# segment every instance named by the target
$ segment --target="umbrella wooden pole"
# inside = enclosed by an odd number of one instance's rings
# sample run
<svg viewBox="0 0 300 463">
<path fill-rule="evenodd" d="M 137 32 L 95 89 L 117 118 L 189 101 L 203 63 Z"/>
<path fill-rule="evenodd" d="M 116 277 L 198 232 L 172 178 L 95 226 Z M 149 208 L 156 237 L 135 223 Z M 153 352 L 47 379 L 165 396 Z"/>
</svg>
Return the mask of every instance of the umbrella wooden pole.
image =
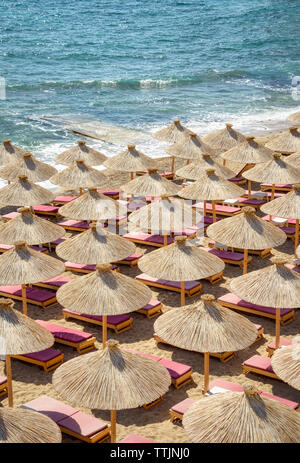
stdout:
<svg viewBox="0 0 300 463">
<path fill-rule="evenodd" d="M 204 352 L 204 384 L 203 393 L 206 394 L 209 390 L 209 352 Z"/>
<path fill-rule="evenodd" d="M 166 246 L 167 246 L 168 242 L 167 240 L 168 236 L 169 235 L 164 234 L 163 237 L 163 245 Z"/>
<path fill-rule="evenodd" d="M 80 186 L 79 195 L 80 196 L 81 196 L 83 191 L 83 190 Z"/>
<path fill-rule="evenodd" d="M 205 218 L 206 215 L 206 200 L 204 200 L 203 205 L 203 212 Z"/>
<path fill-rule="evenodd" d="M 248 253 L 248 249 L 245 249 L 244 252 L 243 270 L 243 274 L 247 274 Z"/>
<path fill-rule="evenodd" d="M 275 329 L 276 331 L 275 336 L 276 334 L 275 343 L 275 347 L 276 349 L 280 347 L 280 308 L 276 308 L 276 327 Z"/>
<path fill-rule="evenodd" d="M 251 181 L 252 180 L 248 180 L 248 197 L 250 200 L 251 196 L 251 192 L 252 194 L 251 188 L 252 190 Z"/>
<path fill-rule="evenodd" d="M 8 398 L 8 403 L 9 407 L 13 407 L 13 398 L 12 381 L 11 362 L 11 357 L 8 355 L 6 355 L 6 372 L 7 380 Z"/>
<path fill-rule="evenodd" d="M 26 289 L 26 285 L 24 284 L 22 284 L 22 306 L 23 314 L 26 315 L 27 315 L 27 300 Z"/>
<path fill-rule="evenodd" d="M 216 201 L 212 200 L 212 205 L 213 219 L 213 223 L 217 222 L 216 221 L 216 213 L 215 202 Z"/>
<path fill-rule="evenodd" d="M 134 172 L 130 172 L 130 179 L 133 180 L 134 178 Z"/>
<path fill-rule="evenodd" d="M 187 159 L 186 165 L 189 165 L 190 161 L 191 160 Z"/>
<path fill-rule="evenodd" d="M 174 175 L 175 163 L 175 158 L 176 157 L 172 156 L 171 171 Z"/>
<path fill-rule="evenodd" d="M 183 280 L 181 283 L 181 306 L 184 306 L 185 304 L 185 288 Z"/>
<path fill-rule="evenodd" d="M 296 219 L 296 223 L 295 226 L 296 224 L 295 235 L 295 245 L 294 249 L 295 257 L 297 257 L 296 252 L 297 246 L 298 248 L 299 240 L 299 219 Z"/>
<path fill-rule="evenodd" d="M 111 410 L 110 414 L 111 416 L 111 443 L 116 443 L 116 410 Z"/>
<path fill-rule="evenodd" d="M 271 200 L 273 200 L 275 196 L 275 184 L 272 184 L 271 196 Z"/>
<path fill-rule="evenodd" d="M 223 160 L 223 166 L 227 165 L 226 164 L 226 160 L 224 158 Z"/>
<path fill-rule="evenodd" d="M 102 316 L 102 344 L 103 350 L 106 346 L 107 338 L 107 316 L 105 315 L 106 316 Z"/>
</svg>

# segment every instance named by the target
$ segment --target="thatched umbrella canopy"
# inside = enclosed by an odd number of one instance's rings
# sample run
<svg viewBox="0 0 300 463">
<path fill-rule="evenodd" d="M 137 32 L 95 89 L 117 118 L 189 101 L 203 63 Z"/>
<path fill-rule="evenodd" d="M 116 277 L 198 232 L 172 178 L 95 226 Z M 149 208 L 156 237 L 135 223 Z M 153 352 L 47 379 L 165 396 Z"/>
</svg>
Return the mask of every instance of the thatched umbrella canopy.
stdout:
<svg viewBox="0 0 300 463">
<path fill-rule="evenodd" d="M 40 413 L 30 410 L 22 408 L 11 409 L 1 408 L 0 411 L 0 443 L 4 444 L 51 443 L 61 443 L 61 432 L 57 424 L 50 418 Z"/>
<path fill-rule="evenodd" d="M 80 313 L 103 316 L 102 340 L 105 347 L 107 335 L 107 316 L 114 315 L 126 314 L 144 307 L 151 300 L 151 290 L 143 284 L 123 274 L 111 271 L 111 264 L 103 264 L 96 267 L 96 271 L 71 281 L 60 288 L 57 293 L 57 300 L 63 306 Z"/>
<path fill-rule="evenodd" d="M 280 308 L 295 308 L 299 307 L 300 289 L 300 275 L 286 267 L 287 260 L 273 256 L 272 261 L 275 264 L 233 279 L 230 283 L 231 290 L 239 297 L 248 302 L 259 305 L 276 308 L 276 348 L 279 347 L 280 339 Z"/>
<path fill-rule="evenodd" d="M 292 191 L 281 197 L 275 199 L 261 206 L 260 210 L 265 213 L 271 216 L 275 216 L 290 219 L 296 219 L 295 234 L 295 256 L 296 254 L 296 249 L 299 243 L 299 230 L 300 208 L 300 184 L 295 184 Z"/>
<path fill-rule="evenodd" d="M 10 163 L 14 161 L 14 162 L 21 159 L 24 154 L 30 154 L 25 150 L 23 149 L 11 144 L 11 140 L 3 140 L 1 145 L 0 148 L 0 165 L 5 165 Z"/>
<path fill-rule="evenodd" d="M 214 169 L 207 169 L 199 179 L 190 185 L 182 189 L 178 194 L 181 198 L 196 200 L 212 200 L 213 217 L 213 221 L 216 222 L 215 200 L 223 200 L 241 196 L 246 192 L 242 188 L 226 179 L 217 175 Z M 206 215 L 205 204 L 204 205 L 204 215 Z"/>
<path fill-rule="evenodd" d="M 276 136 L 270 141 L 264 145 L 272 150 L 287 154 L 290 154 L 295 152 L 300 151 L 300 136 L 299 127 L 294 126 Z"/>
<path fill-rule="evenodd" d="M 289 155 L 287 159 L 288 163 L 289 164 L 297 168 L 298 170 L 300 167 L 300 151 L 294 153 L 290 155 Z"/>
<path fill-rule="evenodd" d="M 14 242 L 14 248 L 4 253 L 0 257 L 0 285 L 22 285 L 23 313 L 27 315 L 26 288 L 25 284 L 30 284 L 40 282 L 61 274 L 65 271 L 65 266 L 61 261 L 38 251 L 33 250 L 27 246 L 25 241 Z"/>
<path fill-rule="evenodd" d="M 300 124 L 300 111 L 299 111 L 297 112 L 296 112 L 288 116 L 287 119 L 288 121 L 293 122 L 297 124 Z"/>
<path fill-rule="evenodd" d="M 185 137 L 185 139 L 180 142 L 176 142 L 172 145 L 166 148 L 165 151 L 175 157 L 190 160 L 195 160 L 200 159 L 202 154 L 207 154 L 214 155 L 216 151 L 212 149 L 208 144 L 204 143 L 202 139 L 195 133 L 191 133 Z"/>
<path fill-rule="evenodd" d="M 222 220 L 209 226 L 206 231 L 208 237 L 218 242 L 234 248 L 244 249 L 244 266 L 243 273 L 247 274 L 247 266 L 248 250 L 255 250 L 266 249 L 282 245 L 286 240 L 286 236 L 284 232 L 271 223 L 263 220 L 259 217 L 255 215 L 255 209 L 250 207 L 244 207 L 240 213 Z"/>
<path fill-rule="evenodd" d="M 242 350 L 252 344 L 257 337 L 257 330 L 254 324 L 245 317 L 219 305 L 215 300 L 214 296 L 209 294 L 201 295 L 201 301 L 187 306 L 171 310 L 162 315 L 155 321 L 154 326 L 155 331 L 159 337 L 170 344 L 183 349 L 204 353 L 204 394 L 209 390 L 209 352 L 213 353 Z"/>
<path fill-rule="evenodd" d="M 53 375 L 53 385 L 62 397 L 74 404 L 96 409 L 111 410 L 111 442 L 116 442 L 116 410 L 135 408 L 154 401 L 160 397 L 168 391 L 171 381 L 170 375 L 164 366 L 153 360 L 122 349 L 117 341 L 109 340 L 104 349 L 72 359 L 60 366 Z"/>
<path fill-rule="evenodd" d="M 246 138 L 244 135 L 232 128 L 232 124 L 227 123 L 225 128 L 213 132 L 203 137 L 203 141 L 209 145 L 214 149 L 221 153 L 228 150 L 232 148 L 236 145 L 243 142 Z"/>
<path fill-rule="evenodd" d="M 271 359 L 272 367 L 277 376 L 294 388 L 300 391 L 300 343 L 296 343 L 289 346 L 284 346 L 276 350 Z"/>
<path fill-rule="evenodd" d="M 171 143 L 180 142 L 184 140 L 186 136 L 194 132 L 191 131 L 191 130 L 185 127 L 181 124 L 179 120 L 174 120 L 172 124 L 152 134 L 154 138 L 162 141 L 166 141 Z"/>
<path fill-rule="evenodd" d="M 59 208 L 59 214 L 65 217 L 77 220 L 82 220 L 103 221 L 123 215 L 127 215 L 127 208 L 120 203 L 98 192 L 96 188 L 89 188 L 88 191 L 76 199 Z"/>
<path fill-rule="evenodd" d="M 212 156 L 208 154 L 202 154 L 199 159 L 181 168 L 176 171 L 176 175 L 182 178 L 185 178 L 193 180 L 197 180 L 204 175 L 206 170 L 211 168 L 215 170 L 216 175 L 228 179 L 232 178 L 236 175 L 233 171 L 226 167 L 221 165 L 218 161 L 214 160 Z"/>
<path fill-rule="evenodd" d="M 127 194 L 138 196 L 149 196 L 153 197 L 158 196 L 172 196 L 177 194 L 181 189 L 181 187 L 170 181 L 158 174 L 157 169 L 148 169 L 148 174 L 138 177 L 128 182 L 119 188 Z"/>
<path fill-rule="evenodd" d="M 29 181 L 34 182 L 41 182 L 47 180 L 57 172 L 55 168 L 49 165 L 34 158 L 34 156 L 29 153 L 25 153 L 20 160 L 13 161 L 1 169 L 0 170 L 0 177 L 8 181 L 16 181 L 19 175 L 26 175 Z"/>
<path fill-rule="evenodd" d="M 93 166 L 102 165 L 107 158 L 104 154 L 86 145 L 86 142 L 83 140 L 79 140 L 75 146 L 63 152 L 55 157 L 54 160 L 56 163 L 64 165 L 69 166 L 73 165 L 74 161 L 80 159 L 84 160 L 87 164 Z"/>
<path fill-rule="evenodd" d="M 215 394 L 203 398 L 191 405 L 185 413 L 183 419 L 183 426 L 187 434 L 193 443 L 291 443 L 298 443 L 300 438 L 300 418 L 299 414 L 286 405 L 267 397 L 261 396 L 252 385 L 246 385 L 243 392 L 228 392 Z"/>
<path fill-rule="evenodd" d="M 28 207 L 18 208 L 19 216 L 5 223 L 0 226 L 0 243 L 7 244 L 12 244 L 17 241 L 25 241 L 29 245 L 35 245 L 49 243 L 63 237 L 66 233 L 64 229 L 58 225 L 34 215 Z"/>
<path fill-rule="evenodd" d="M 16 181 L 0 189 L 0 204 L 4 205 L 17 206 L 31 206 L 39 204 L 43 204 L 51 202 L 55 197 L 55 193 L 52 192 L 44 188 L 29 181 L 25 175 L 20 175 Z"/>
<path fill-rule="evenodd" d="M 5 356 L 6 362 L 6 369 L 8 384 L 8 395 L 9 407 L 13 406 L 12 376 L 11 373 L 11 355 L 18 355 L 41 351 L 50 347 L 54 344 L 54 338 L 50 332 L 25 315 L 14 309 L 14 302 L 10 299 L 0 298 L 0 355 Z"/>
<path fill-rule="evenodd" d="M 267 163 L 259 164 L 247 171 L 243 173 L 244 178 L 253 181 L 261 183 L 267 182 L 272 184 L 272 194 L 271 199 L 274 199 L 275 188 L 275 184 L 294 184 L 300 182 L 300 170 L 291 165 L 287 162 L 285 157 L 278 153 L 273 153 L 273 159 Z"/>
<path fill-rule="evenodd" d="M 109 232 L 93 223 L 89 226 L 89 230 L 67 239 L 56 247 L 56 254 L 64 260 L 71 261 L 76 263 L 92 265 L 93 264 L 102 264 L 122 260 L 135 252 L 135 245 L 131 242 L 120 236 Z"/>
<path fill-rule="evenodd" d="M 173 244 L 163 247 L 145 255 L 138 261 L 138 267 L 145 273 L 156 278 L 160 278 L 168 280 L 181 282 L 181 305 L 185 304 L 184 281 L 199 280 L 214 275 L 223 271 L 225 267 L 224 262 L 220 259 L 195 246 L 188 245 L 187 237 L 183 236 L 177 236 Z"/>
<path fill-rule="evenodd" d="M 155 159 L 152 159 L 136 149 L 135 145 L 128 145 L 126 150 L 108 159 L 103 164 L 108 168 L 118 171 L 128 172 L 132 173 L 131 178 L 133 178 L 133 173 L 135 172 L 142 171 L 158 167 Z"/>
</svg>

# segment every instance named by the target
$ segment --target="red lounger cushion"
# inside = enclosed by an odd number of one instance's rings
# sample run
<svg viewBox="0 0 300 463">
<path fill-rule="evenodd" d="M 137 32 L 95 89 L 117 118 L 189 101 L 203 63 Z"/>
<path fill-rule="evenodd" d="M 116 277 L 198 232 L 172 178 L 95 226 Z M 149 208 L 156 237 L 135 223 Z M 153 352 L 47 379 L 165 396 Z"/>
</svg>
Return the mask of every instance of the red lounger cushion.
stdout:
<svg viewBox="0 0 300 463">
<path fill-rule="evenodd" d="M 241 299 L 237 296 L 232 293 L 228 293 L 218 298 L 218 301 L 221 301 L 237 305 L 243 307 L 252 309 L 271 314 L 276 315 L 276 309 L 274 308 L 268 307 L 252 304 Z M 280 311 L 281 315 L 284 315 L 289 313 L 293 311 L 294 309 L 281 308 Z"/>
<path fill-rule="evenodd" d="M 78 269 L 91 271 L 95 271 L 96 269 L 96 265 L 94 264 L 89 265 L 73 263 L 69 261 L 68 260 L 65 264 L 66 268 Z M 111 265 L 111 270 L 114 270 L 118 267 L 115 265 Z"/>
<path fill-rule="evenodd" d="M 222 259 L 229 259 L 238 262 L 243 261 L 244 257 L 244 254 L 230 251 L 225 251 L 213 248 L 203 248 L 203 249 L 212 254 Z"/>
<path fill-rule="evenodd" d="M 238 207 L 229 206 L 225 205 L 215 204 L 215 208 L 216 212 L 235 213 L 240 211 L 241 209 Z M 192 207 L 202 209 L 204 210 L 204 206 L 203 202 L 198 202 L 200 203 L 197 203 Z M 211 211 L 213 210 L 212 205 L 211 203 L 206 203 L 206 209 L 207 211 Z M 245 198 L 241 198 L 239 199 L 243 199 Z"/>
<path fill-rule="evenodd" d="M 243 364 L 247 366 L 259 369 L 273 373 L 275 373 L 274 372 L 271 365 L 271 359 L 268 357 L 264 357 L 259 355 L 255 355 L 250 358 L 246 360 Z"/>
<path fill-rule="evenodd" d="M 41 205 L 37 205 L 32 207 L 35 212 L 40 212 L 57 213 L 59 209 L 59 207 L 58 206 Z"/>
<path fill-rule="evenodd" d="M 57 423 L 61 420 L 73 415 L 78 412 L 78 410 L 62 402 L 52 398 L 46 395 L 44 395 L 25 403 L 22 407 L 31 409 L 41 413 L 47 416 Z"/>
<path fill-rule="evenodd" d="M 0 376 L 0 385 L 1 385 L 7 382 L 7 377 L 3 376 Z"/>
<path fill-rule="evenodd" d="M 55 286 L 58 288 L 71 281 L 72 281 L 72 278 L 61 276 L 57 276 L 47 280 L 46 280 L 40 283 L 42 283 Z"/>
<path fill-rule="evenodd" d="M 187 410 L 195 401 L 195 400 L 190 398 L 186 398 L 172 407 L 171 410 L 175 412 L 183 415 Z"/>
<path fill-rule="evenodd" d="M 125 348 L 126 351 L 136 354 L 140 355 L 153 360 L 159 362 L 160 358 L 160 357 L 150 354 L 143 352 L 137 351 L 133 349 L 131 349 Z"/>
<path fill-rule="evenodd" d="M 130 316 L 127 314 L 120 314 L 122 315 L 108 316 L 107 317 L 107 323 L 111 324 L 112 325 L 117 325 L 128 320 L 130 320 Z M 72 311 L 68 309 L 63 309 L 63 312 L 76 315 L 79 315 L 88 319 L 94 320 L 102 322 L 102 316 L 86 314 Z"/>
<path fill-rule="evenodd" d="M 176 288 L 181 288 L 181 284 L 180 282 L 170 281 L 162 279 L 154 278 L 144 273 L 134 277 L 138 280 L 145 280 L 149 282 L 159 283 L 160 284 Z M 199 281 L 185 281 L 184 283 L 184 287 L 186 290 L 190 290 L 200 285 Z"/>
<path fill-rule="evenodd" d="M 47 290 L 26 287 L 26 295 L 27 299 L 30 299 L 39 302 L 44 302 L 57 296 L 56 295 L 55 293 Z M 22 290 L 21 285 L 15 285 L 13 286 L 0 286 L 0 292 L 4 292 L 13 296 L 13 295 L 22 297 Z"/>
<path fill-rule="evenodd" d="M 27 354 L 21 354 L 25 357 L 27 357 L 38 361 L 45 362 L 49 361 L 55 358 L 60 355 L 61 355 L 61 351 L 51 348 L 49 348 L 38 352 Z"/>
<path fill-rule="evenodd" d="M 190 371 L 191 371 L 191 367 L 187 365 L 169 360 L 160 358 L 159 363 L 160 363 L 167 368 L 170 374 L 173 379 L 176 379 L 180 377 Z"/>
<path fill-rule="evenodd" d="M 63 227 L 65 226 L 69 227 L 85 229 L 89 229 L 89 225 L 87 222 L 74 220 L 67 220 L 60 222 L 57 224 Z"/>
<path fill-rule="evenodd" d="M 298 408 L 299 404 L 299 403 L 293 401 L 287 400 L 289 399 L 282 398 L 278 396 L 273 395 L 269 393 L 263 392 L 259 392 L 260 395 L 266 397 L 273 399 L 286 405 L 294 409 L 295 410 Z"/>
<path fill-rule="evenodd" d="M 129 444 L 136 443 L 155 443 L 155 441 L 143 437 L 132 433 L 127 436 L 120 441 L 118 442 L 121 443 L 131 443 Z"/>
<path fill-rule="evenodd" d="M 133 232 L 134 233 L 130 233 L 123 235 L 123 238 L 129 238 L 141 241 L 146 241 L 159 244 L 164 244 L 164 237 L 160 235 L 148 234 L 147 233 Z M 170 244 L 174 242 L 174 239 L 168 236 L 167 239 L 167 244 Z"/>
<path fill-rule="evenodd" d="M 85 437 L 92 436 L 107 428 L 107 424 L 98 419 L 93 416 L 87 414 L 80 411 L 77 411 L 76 413 L 69 417 L 64 418 L 59 421 L 59 425 L 64 427 L 71 431 L 72 431 Z"/>
<path fill-rule="evenodd" d="M 77 196 L 58 196 L 54 198 L 54 202 L 63 202 L 67 203 L 77 198 Z"/>
<path fill-rule="evenodd" d="M 50 323 L 42 320 L 36 320 L 37 323 L 42 326 L 50 332 L 51 332 L 54 337 L 60 339 L 71 342 L 78 343 L 86 340 L 92 337 L 91 333 L 87 333 L 79 330 L 66 327 L 61 325 L 55 324 Z"/>
</svg>

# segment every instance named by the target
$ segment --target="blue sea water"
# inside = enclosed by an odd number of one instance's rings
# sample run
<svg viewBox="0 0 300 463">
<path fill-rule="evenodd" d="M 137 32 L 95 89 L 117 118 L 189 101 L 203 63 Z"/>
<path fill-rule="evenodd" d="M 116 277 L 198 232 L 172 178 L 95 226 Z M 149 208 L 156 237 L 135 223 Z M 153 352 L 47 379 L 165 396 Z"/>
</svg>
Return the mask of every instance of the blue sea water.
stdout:
<svg viewBox="0 0 300 463">
<path fill-rule="evenodd" d="M 300 109 L 300 97 L 292 96 L 292 79 L 300 74 L 299 58 L 300 44 L 299 22 L 300 14 L 300 0 L 76 0 L 5 0 L 0 2 L 0 74 L 6 81 L 6 100 L 0 100 L 0 138 L 10 138 L 16 143 L 49 160 L 64 148 L 72 145 L 77 137 L 68 131 L 62 123 L 64 119 L 91 119 L 113 125 L 153 132 L 177 117 L 201 135 L 221 126 L 225 122 L 232 122 L 246 133 L 254 129 L 264 129 L 283 120 L 290 113 Z M 120 151 L 120 146 L 102 142 L 97 144 L 107 153 Z M 143 146 L 147 153 L 160 150 L 148 142 Z"/>
</svg>

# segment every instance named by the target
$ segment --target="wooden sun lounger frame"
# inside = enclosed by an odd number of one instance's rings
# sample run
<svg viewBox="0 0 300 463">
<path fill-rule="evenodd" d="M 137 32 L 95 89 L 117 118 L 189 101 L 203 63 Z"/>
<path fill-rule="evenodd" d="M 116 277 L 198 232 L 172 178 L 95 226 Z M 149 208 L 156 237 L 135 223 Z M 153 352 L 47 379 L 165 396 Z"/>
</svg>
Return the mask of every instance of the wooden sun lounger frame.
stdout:
<svg viewBox="0 0 300 463">
<path fill-rule="evenodd" d="M 193 372 L 192 367 L 191 370 L 186 373 L 178 378 L 172 378 L 172 383 L 173 385 L 177 390 L 182 388 L 183 387 L 187 384 L 191 382 L 193 382 L 192 374 Z"/>
<path fill-rule="evenodd" d="M 5 396 L 3 395 L 7 395 L 8 391 L 8 385 L 7 381 L 5 382 L 4 383 L 0 385 L 0 397 Z"/>
<path fill-rule="evenodd" d="M 28 363 L 40 366 L 45 372 L 49 372 L 55 369 L 60 366 L 63 362 L 64 358 L 64 355 L 61 351 L 61 353 L 56 356 L 56 357 L 51 359 L 48 361 L 42 361 L 23 356 L 24 355 L 11 355 L 12 358 L 20 360 L 26 363 Z"/>
<path fill-rule="evenodd" d="M 292 190 L 292 188 L 280 187 L 276 186 L 276 184 L 275 183 L 275 187 L 274 191 L 279 191 L 288 192 Z M 267 191 L 272 189 L 272 187 L 270 184 L 269 186 L 263 185 L 261 183 L 260 189 L 261 187 L 261 191 Z"/>
<path fill-rule="evenodd" d="M 130 319 L 120 323 L 116 325 L 112 325 L 111 323 L 107 322 L 107 327 L 115 331 L 116 335 L 124 332 L 130 329 L 132 329 L 132 324 L 133 320 L 131 317 Z M 65 319 L 72 318 L 87 322 L 93 324 L 102 326 L 102 321 L 91 319 L 81 314 L 71 314 L 64 312 L 63 311 L 63 315 Z"/>
<path fill-rule="evenodd" d="M 160 302 L 160 304 L 148 310 L 146 310 L 142 308 L 138 310 L 135 311 L 144 315 L 149 319 L 150 319 L 162 314 L 162 305 Z"/>
<path fill-rule="evenodd" d="M 96 270 L 79 269 L 71 267 L 66 266 L 66 270 L 76 272 L 74 273 L 78 272 L 76 273 L 82 273 L 87 274 L 92 272 Z M 116 272 L 120 272 L 120 270 L 117 266 L 117 268 L 112 271 Z"/>
<path fill-rule="evenodd" d="M 146 245 L 156 247 L 162 247 L 165 245 L 162 243 L 158 243 L 150 241 L 141 240 L 133 238 L 129 238 L 125 236 L 123 237 L 126 239 L 134 243 Z"/>
<path fill-rule="evenodd" d="M 78 342 L 74 342 L 65 340 L 58 338 L 54 335 L 55 342 L 61 344 L 66 345 L 72 347 L 77 350 L 78 354 L 80 355 L 88 352 L 96 348 L 95 347 L 96 338 L 92 336 L 92 337 Z"/>
<path fill-rule="evenodd" d="M 111 426 L 109 426 L 103 430 L 91 436 L 83 436 L 77 433 L 66 428 L 58 423 L 57 424 L 62 432 L 66 434 L 88 443 L 102 443 L 111 438 Z"/>
<path fill-rule="evenodd" d="M 240 211 L 237 211 L 232 213 L 224 211 L 220 211 L 216 210 L 216 216 L 220 216 L 231 217 L 235 215 L 240 213 Z M 206 215 L 213 215 L 213 211 L 209 209 L 210 210 L 206 209 Z M 236 207 L 235 205 L 234 207 Z"/>
<path fill-rule="evenodd" d="M 267 249 L 261 250 L 248 250 L 248 254 L 258 255 L 262 259 L 269 256 L 271 253 L 271 248 Z M 234 253 L 235 252 L 243 253 L 244 251 L 243 249 L 235 248 L 229 247 L 231 246 L 227 246 L 228 251 L 232 251 L 232 249 L 234 249 Z M 222 249 L 217 247 L 216 247 L 212 244 L 208 244 L 209 247 L 213 249 Z"/>
<path fill-rule="evenodd" d="M 241 267 L 239 268 L 243 268 L 244 264 L 244 259 L 240 261 L 237 261 L 230 259 L 218 257 L 225 263 L 228 263 L 233 265 L 237 265 Z M 248 256 L 247 261 L 247 265 L 249 265 L 252 261 L 252 257 L 250 256 Z"/>
<path fill-rule="evenodd" d="M 35 210 L 33 211 L 35 215 L 41 215 L 57 217 L 62 217 L 58 212 L 54 212 L 38 211 Z"/>
<path fill-rule="evenodd" d="M 128 261 L 124 260 L 120 260 L 120 261 L 113 262 L 113 264 L 117 265 L 119 264 L 124 265 L 128 265 L 126 266 L 132 267 L 136 266 L 139 260 L 142 256 L 140 257 L 138 257 L 133 260 Z"/>
<path fill-rule="evenodd" d="M 28 304 L 35 305 L 45 308 L 56 303 L 57 303 L 56 296 L 44 301 L 38 301 L 28 298 L 26 298 L 26 301 Z M 23 301 L 23 300 L 22 296 L 18 296 L 10 294 L 9 293 L 0 291 L 0 296 L 2 296 L 6 298 L 15 299 L 13 300 Z"/>
<path fill-rule="evenodd" d="M 161 283 L 151 282 L 138 278 L 137 281 L 139 281 L 147 285 L 147 286 L 151 286 L 171 291 L 181 293 L 181 289 L 162 284 Z M 185 295 L 188 297 L 194 297 L 202 293 L 202 286 L 200 282 L 199 281 L 199 285 L 198 285 L 194 288 L 189 290 L 185 288 Z"/>
<path fill-rule="evenodd" d="M 249 373 L 249 372 L 254 373 L 256 373 L 265 376 L 282 381 L 273 371 L 273 373 L 262 369 L 249 366 L 243 364 L 242 369 L 242 373 L 245 375 Z"/>
</svg>

